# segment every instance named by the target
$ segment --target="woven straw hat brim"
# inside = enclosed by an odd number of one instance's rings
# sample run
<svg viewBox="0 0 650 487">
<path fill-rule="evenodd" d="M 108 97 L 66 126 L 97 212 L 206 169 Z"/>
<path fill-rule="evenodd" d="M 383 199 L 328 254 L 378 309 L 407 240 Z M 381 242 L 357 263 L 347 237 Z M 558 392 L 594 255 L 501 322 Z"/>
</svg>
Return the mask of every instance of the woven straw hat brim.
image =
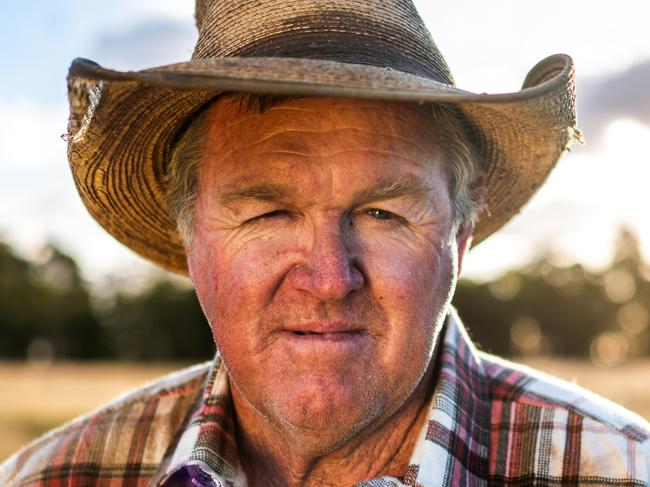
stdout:
<svg viewBox="0 0 650 487">
<path fill-rule="evenodd" d="M 68 130 L 68 155 L 76 185 L 82 199 L 92 216 L 112 235 L 145 258 L 173 272 L 187 274 L 185 253 L 165 203 L 163 181 L 171 144 L 190 116 L 219 93 L 242 92 L 359 98 L 404 101 L 454 103 L 462 110 L 476 131 L 475 135 L 487 172 L 485 211 L 479 216 L 474 235 L 474 245 L 484 240 L 511 219 L 540 187 L 570 141 L 579 138 L 575 117 L 574 71 L 571 59 L 565 55 L 554 55 L 538 63 L 529 73 L 520 92 L 505 94 L 474 94 L 422 77 L 389 68 L 330 61 L 284 58 L 245 58 L 237 57 L 202 59 L 136 72 L 119 72 L 103 68 L 88 60 L 78 59 L 73 62 L 69 74 L 70 120 Z"/>
</svg>

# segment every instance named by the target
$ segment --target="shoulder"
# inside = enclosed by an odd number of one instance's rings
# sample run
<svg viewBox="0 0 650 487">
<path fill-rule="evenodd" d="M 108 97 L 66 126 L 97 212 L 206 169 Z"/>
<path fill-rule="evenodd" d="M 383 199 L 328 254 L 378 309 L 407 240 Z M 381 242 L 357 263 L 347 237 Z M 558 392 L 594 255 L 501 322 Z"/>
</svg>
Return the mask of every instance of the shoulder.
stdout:
<svg viewBox="0 0 650 487">
<path fill-rule="evenodd" d="M 206 379 L 210 364 L 201 364 L 163 377 L 123 396 L 97 411 L 73 421 L 45 435 L 11 457 L 0 466 L 0 485 L 9 487 L 49 485 L 49 481 L 66 485 L 93 485 L 100 479 L 112 485 L 111 480 L 130 478 L 135 486 L 151 477 L 192 410 Z"/>
<path fill-rule="evenodd" d="M 487 376 L 491 407 L 491 452 L 490 465 L 494 479 L 508 483 L 517 478 L 520 482 L 526 478 L 544 478 L 550 483 L 568 481 L 578 484 L 586 483 L 602 485 L 647 485 L 650 480 L 650 424 L 639 416 L 597 395 L 568 382 L 563 381 L 540 372 L 487 354 L 481 354 L 482 364 Z"/>
</svg>

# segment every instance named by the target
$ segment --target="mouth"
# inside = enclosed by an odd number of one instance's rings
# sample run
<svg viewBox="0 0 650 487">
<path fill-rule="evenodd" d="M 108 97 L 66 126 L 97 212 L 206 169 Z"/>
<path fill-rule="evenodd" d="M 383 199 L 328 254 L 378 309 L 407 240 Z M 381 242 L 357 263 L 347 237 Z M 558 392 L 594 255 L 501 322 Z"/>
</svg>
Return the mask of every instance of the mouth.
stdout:
<svg viewBox="0 0 650 487">
<path fill-rule="evenodd" d="M 303 336 L 322 337 L 331 337 L 340 336 L 342 337 L 347 336 L 362 335 L 366 333 L 364 330 L 360 330 L 355 330 L 336 331 L 330 332 L 318 332 L 302 330 L 287 330 L 287 332 L 299 337 Z"/>
<path fill-rule="evenodd" d="M 282 330 L 282 334 L 289 343 L 296 347 L 318 347 L 323 346 L 329 348 L 339 346 L 348 347 L 362 343 L 369 335 L 366 329 L 342 324 L 326 324 L 320 323 L 298 326 Z"/>
<path fill-rule="evenodd" d="M 322 335 L 351 334 L 359 334 L 367 332 L 363 327 L 343 322 L 311 322 L 287 327 L 282 330 L 284 331 L 299 336 Z"/>
<path fill-rule="evenodd" d="M 295 335 L 303 336 L 310 335 L 332 335 L 340 333 L 363 333 L 363 330 L 350 330 L 340 331 L 320 332 L 316 331 L 296 330 L 292 331 L 286 330 Z"/>
</svg>

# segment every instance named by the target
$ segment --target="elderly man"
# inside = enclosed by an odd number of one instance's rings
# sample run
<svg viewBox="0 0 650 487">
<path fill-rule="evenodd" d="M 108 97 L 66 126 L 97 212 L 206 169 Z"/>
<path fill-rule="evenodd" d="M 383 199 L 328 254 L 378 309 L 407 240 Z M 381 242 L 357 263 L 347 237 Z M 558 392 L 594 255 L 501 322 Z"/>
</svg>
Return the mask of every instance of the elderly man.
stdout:
<svg viewBox="0 0 650 487">
<path fill-rule="evenodd" d="M 449 304 L 467 249 L 502 226 L 540 186 L 566 145 L 576 137 L 572 66 L 568 56 L 554 56 L 539 63 L 528 76 L 521 92 L 507 95 L 476 95 L 454 88 L 448 69 L 408 0 L 264 1 L 197 1 L 198 44 L 191 62 L 134 73 L 111 72 L 85 60 L 76 60 L 70 72 L 70 163 L 81 197 L 96 219 L 122 242 L 164 268 L 190 275 L 219 350 L 215 362 L 165 378 L 53 433 L 11 458 L 0 470 L 3 485 L 159 485 L 163 486 L 388 485 L 647 485 L 650 478 L 650 429 L 641 419 L 583 391 L 476 351 Z"/>
</svg>

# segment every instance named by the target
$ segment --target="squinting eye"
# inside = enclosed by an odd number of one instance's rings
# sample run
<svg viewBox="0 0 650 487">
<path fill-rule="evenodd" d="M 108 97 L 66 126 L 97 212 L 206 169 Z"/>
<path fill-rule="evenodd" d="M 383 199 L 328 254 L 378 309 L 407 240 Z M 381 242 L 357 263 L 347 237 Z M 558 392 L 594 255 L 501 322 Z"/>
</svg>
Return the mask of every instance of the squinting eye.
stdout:
<svg viewBox="0 0 650 487">
<path fill-rule="evenodd" d="M 262 215 L 261 214 L 261 218 L 270 218 L 282 215 L 286 215 L 288 213 L 284 210 L 274 210 L 274 211 L 266 213 Z"/>
<path fill-rule="evenodd" d="M 395 218 L 395 215 L 392 213 L 384 210 L 373 208 L 366 210 L 367 214 L 379 220 L 389 220 Z"/>
<path fill-rule="evenodd" d="M 250 219 L 245 222 L 249 223 L 257 221 L 262 221 L 268 219 L 274 219 L 272 218 L 287 216 L 288 212 L 285 210 L 275 210 L 270 212 L 259 215 Z"/>
</svg>

